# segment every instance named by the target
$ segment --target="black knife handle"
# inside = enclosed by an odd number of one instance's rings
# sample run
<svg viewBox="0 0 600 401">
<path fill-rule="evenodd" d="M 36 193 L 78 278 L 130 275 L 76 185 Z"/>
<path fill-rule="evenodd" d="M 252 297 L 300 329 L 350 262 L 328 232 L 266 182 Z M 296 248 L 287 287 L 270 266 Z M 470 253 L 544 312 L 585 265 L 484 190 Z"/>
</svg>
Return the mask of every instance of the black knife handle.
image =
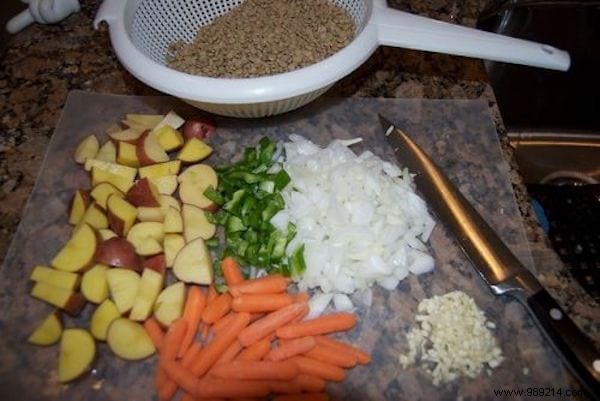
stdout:
<svg viewBox="0 0 600 401">
<path fill-rule="evenodd" d="M 593 400 L 600 400 L 600 354 L 592 342 L 575 324 L 546 290 L 542 290 L 527 299 L 527 306 L 556 352 L 562 356 L 564 362 L 569 365 L 571 372 L 576 375 Z"/>
</svg>

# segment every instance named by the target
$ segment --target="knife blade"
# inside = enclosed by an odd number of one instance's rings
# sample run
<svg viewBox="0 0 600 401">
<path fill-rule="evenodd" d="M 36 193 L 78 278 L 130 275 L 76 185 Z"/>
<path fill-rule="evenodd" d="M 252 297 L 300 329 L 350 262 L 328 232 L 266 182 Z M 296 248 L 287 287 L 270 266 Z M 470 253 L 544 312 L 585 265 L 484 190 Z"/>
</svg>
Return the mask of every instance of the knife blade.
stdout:
<svg viewBox="0 0 600 401">
<path fill-rule="evenodd" d="M 600 354 L 590 339 L 578 328 L 536 278 L 525 268 L 484 219 L 459 191 L 419 145 L 385 118 L 379 115 L 380 120 L 388 142 L 392 147 L 400 164 L 408 169 L 413 175 L 417 188 L 439 220 L 446 224 L 454 234 L 459 244 L 475 268 L 494 294 L 512 296 L 525 307 L 555 351 L 573 374 L 577 377 L 593 399 L 600 399 Z"/>
</svg>

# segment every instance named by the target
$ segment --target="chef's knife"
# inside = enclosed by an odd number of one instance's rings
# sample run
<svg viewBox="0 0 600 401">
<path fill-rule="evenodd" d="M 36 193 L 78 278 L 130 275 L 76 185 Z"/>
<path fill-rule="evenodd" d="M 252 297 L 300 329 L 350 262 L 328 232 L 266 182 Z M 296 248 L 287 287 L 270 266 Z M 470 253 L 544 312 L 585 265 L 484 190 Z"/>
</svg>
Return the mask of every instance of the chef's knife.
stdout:
<svg viewBox="0 0 600 401">
<path fill-rule="evenodd" d="M 392 146 L 401 165 L 405 166 L 415 175 L 414 179 L 418 190 L 423 194 L 433 212 L 453 231 L 459 243 L 483 279 L 495 295 L 509 295 L 520 301 L 532 316 L 554 349 L 595 400 L 600 398 L 600 354 L 590 339 L 584 335 L 533 275 L 525 268 L 486 222 L 457 189 L 424 151 L 408 136 L 383 117 L 379 115 L 387 140 Z"/>
</svg>

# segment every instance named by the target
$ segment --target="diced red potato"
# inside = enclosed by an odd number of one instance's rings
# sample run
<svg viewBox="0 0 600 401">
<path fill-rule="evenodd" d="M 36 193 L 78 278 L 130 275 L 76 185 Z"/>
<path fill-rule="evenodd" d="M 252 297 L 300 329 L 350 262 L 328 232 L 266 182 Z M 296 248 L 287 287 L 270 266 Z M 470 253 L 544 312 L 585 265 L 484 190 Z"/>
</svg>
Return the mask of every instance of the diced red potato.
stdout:
<svg viewBox="0 0 600 401">
<path fill-rule="evenodd" d="M 210 138 L 214 134 L 216 130 L 216 126 L 214 122 L 206 118 L 194 118 L 186 121 L 183 127 L 183 133 L 186 138 L 196 138 L 201 139 Z"/>
</svg>

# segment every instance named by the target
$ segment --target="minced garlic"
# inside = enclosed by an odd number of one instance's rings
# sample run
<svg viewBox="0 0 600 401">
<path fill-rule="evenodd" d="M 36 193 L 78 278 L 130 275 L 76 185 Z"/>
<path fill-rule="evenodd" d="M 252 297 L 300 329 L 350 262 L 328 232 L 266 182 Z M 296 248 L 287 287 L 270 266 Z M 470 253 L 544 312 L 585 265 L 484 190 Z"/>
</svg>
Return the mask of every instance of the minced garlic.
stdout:
<svg viewBox="0 0 600 401">
<path fill-rule="evenodd" d="M 435 296 L 420 302 L 416 319 L 418 326 L 412 328 L 407 335 L 409 351 L 399 357 L 400 364 L 405 368 L 416 363 L 419 357 L 420 364 L 432 377 L 434 384 L 447 383 L 463 376 L 473 378 L 479 375 L 483 369 L 487 367 L 488 374 L 503 361 L 502 353 L 491 331 L 496 326 L 491 322 L 486 320 L 484 313 L 480 310 L 471 297 L 461 291 L 454 291 L 441 296 Z"/>
</svg>

